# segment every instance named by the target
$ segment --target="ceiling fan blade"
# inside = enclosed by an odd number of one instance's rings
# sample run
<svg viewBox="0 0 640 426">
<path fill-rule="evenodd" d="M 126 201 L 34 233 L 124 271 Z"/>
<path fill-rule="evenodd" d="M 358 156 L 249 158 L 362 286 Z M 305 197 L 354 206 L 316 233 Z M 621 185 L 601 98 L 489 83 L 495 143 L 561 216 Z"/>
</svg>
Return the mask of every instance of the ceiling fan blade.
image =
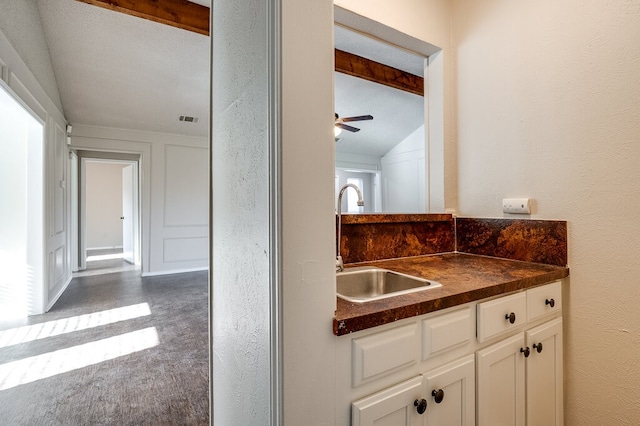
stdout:
<svg viewBox="0 0 640 426">
<path fill-rule="evenodd" d="M 360 131 L 360 129 L 341 123 L 336 123 L 335 126 L 351 132 L 356 132 Z"/>
<path fill-rule="evenodd" d="M 372 120 L 373 118 L 373 116 L 369 115 L 362 115 L 364 116 L 359 116 L 347 117 L 340 119 L 344 122 L 363 121 L 368 120 Z"/>
</svg>

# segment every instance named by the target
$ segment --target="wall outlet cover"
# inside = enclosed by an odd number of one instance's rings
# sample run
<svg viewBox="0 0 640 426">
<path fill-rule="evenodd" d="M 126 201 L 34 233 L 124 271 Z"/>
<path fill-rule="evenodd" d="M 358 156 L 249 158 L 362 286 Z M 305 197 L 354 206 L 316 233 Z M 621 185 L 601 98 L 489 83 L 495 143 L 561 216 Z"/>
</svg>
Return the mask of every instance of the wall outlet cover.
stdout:
<svg viewBox="0 0 640 426">
<path fill-rule="evenodd" d="M 530 198 L 510 198 L 508 199 L 503 199 L 503 213 L 520 214 L 531 214 L 530 203 Z"/>
</svg>

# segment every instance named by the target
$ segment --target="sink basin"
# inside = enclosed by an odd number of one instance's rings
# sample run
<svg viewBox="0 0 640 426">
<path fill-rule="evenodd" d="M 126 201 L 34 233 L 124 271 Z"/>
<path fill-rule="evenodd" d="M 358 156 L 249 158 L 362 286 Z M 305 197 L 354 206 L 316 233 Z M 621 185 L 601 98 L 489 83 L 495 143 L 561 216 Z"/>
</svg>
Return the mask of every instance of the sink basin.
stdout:
<svg viewBox="0 0 640 426">
<path fill-rule="evenodd" d="M 337 272 L 337 296 L 349 301 L 359 303 L 381 299 L 385 298 L 434 288 L 441 287 L 440 283 L 376 267 L 356 267 L 346 269 L 342 272 Z"/>
</svg>

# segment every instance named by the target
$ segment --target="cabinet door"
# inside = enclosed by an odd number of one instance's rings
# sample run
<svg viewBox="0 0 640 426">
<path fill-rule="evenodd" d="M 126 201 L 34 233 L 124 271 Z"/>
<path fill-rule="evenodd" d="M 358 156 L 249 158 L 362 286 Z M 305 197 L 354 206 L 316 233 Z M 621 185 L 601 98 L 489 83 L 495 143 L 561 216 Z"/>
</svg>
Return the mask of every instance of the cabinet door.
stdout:
<svg viewBox="0 0 640 426">
<path fill-rule="evenodd" d="M 521 351 L 524 347 L 524 333 L 521 333 L 477 352 L 477 392 L 478 426 L 524 426 L 525 422 L 525 356 Z"/>
<path fill-rule="evenodd" d="M 426 426 L 475 426 L 475 361 L 472 354 L 461 359 L 431 371 L 425 374 L 426 393 L 429 397 L 429 404 L 426 414 Z"/>
<path fill-rule="evenodd" d="M 563 360 L 562 341 L 562 318 L 558 318 L 526 332 L 527 345 L 531 348 L 531 354 L 527 360 L 526 369 L 527 391 L 527 426 L 545 426 L 554 425 L 559 426 L 563 424 L 563 371 L 562 364 Z"/>
<path fill-rule="evenodd" d="M 352 426 L 417 426 L 422 425 L 424 416 L 418 413 L 414 401 L 419 401 L 424 398 L 423 377 L 419 376 L 352 403 Z"/>
</svg>

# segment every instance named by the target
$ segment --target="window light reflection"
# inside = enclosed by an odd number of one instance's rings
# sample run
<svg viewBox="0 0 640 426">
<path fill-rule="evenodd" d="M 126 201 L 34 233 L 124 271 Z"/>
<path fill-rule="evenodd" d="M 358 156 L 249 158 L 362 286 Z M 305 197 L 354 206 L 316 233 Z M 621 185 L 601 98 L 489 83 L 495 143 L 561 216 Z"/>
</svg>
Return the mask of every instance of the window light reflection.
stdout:
<svg viewBox="0 0 640 426">
<path fill-rule="evenodd" d="M 9 329 L 4 331 L 0 331 L 0 348 L 6 347 L 45 338 L 87 329 L 150 315 L 151 313 L 148 303 L 141 303 L 139 304 L 116 308 L 52 321 Z"/>
<path fill-rule="evenodd" d="M 41 355 L 30 357 L 0 365 L 0 391 L 85 367 L 157 346 L 159 342 L 157 331 L 155 327 L 150 327 L 144 329 L 107 338 L 84 344 L 46 353 Z"/>
</svg>

